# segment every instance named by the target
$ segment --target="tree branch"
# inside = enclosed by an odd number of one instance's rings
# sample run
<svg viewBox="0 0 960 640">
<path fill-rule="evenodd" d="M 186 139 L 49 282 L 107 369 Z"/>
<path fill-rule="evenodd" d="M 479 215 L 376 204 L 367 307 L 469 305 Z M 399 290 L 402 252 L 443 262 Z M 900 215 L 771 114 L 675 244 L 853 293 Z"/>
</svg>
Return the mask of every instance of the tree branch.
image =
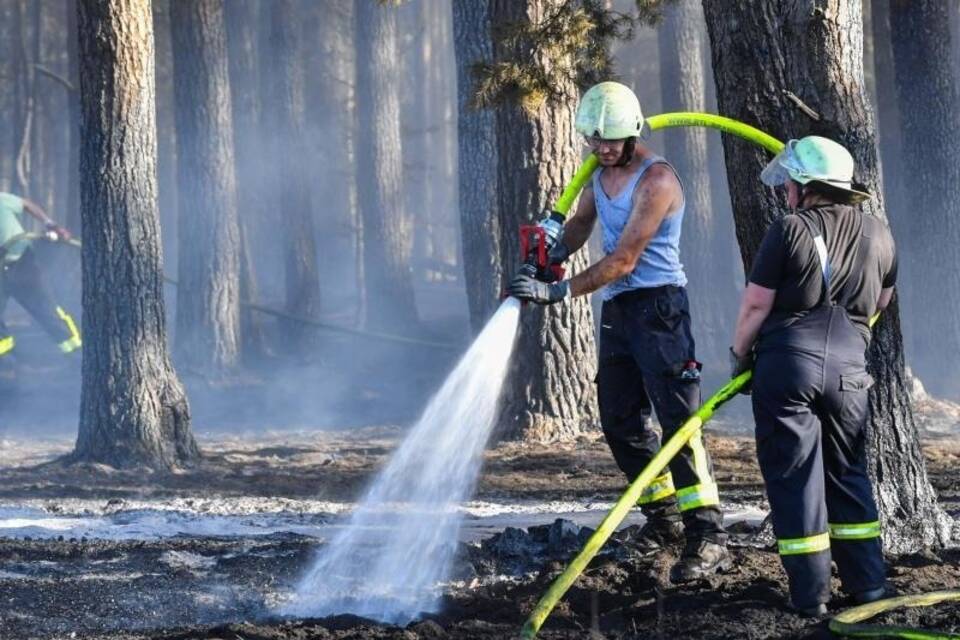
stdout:
<svg viewBox="0 0 960 640">
<path fill-rule="evenodd" d="M 77 87 L 66 78 L 39 64 L 34 63 L 34 68 L 41 73 L 57 81 L 64 86 L 68 90 L 72 92 L 77 91 Z"/>
<path fill-rule="evenodd" d="M 783 90 L 784 96 L 790 101 L 794 103 L 794 105 L 810 118 L 815 121 L 821 121 L 821 116 L 816 111 L 807 105 L 797 96 L 789 90 Z"/>
</svg>

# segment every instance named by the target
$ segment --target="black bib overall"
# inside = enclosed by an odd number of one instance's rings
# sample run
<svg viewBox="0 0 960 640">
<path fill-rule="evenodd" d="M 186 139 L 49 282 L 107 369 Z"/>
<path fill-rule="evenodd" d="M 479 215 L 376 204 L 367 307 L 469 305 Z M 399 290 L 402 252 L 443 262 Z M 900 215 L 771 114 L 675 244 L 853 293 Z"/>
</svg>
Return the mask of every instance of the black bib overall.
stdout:
<svg viewBox="0 0 960 640">
<path fill-rule="evenodd" d="M 792 604 L 798 607 L 810 607 L 830 601 L 831 558 L 836 562 L 844 591 L 853 594 L 883 586 L 884 572 L 878 516 L 867 471 L 864 433 L 868 408 L 868 390 L 873 381 L 865 369 L 865 336 L 850 319 L 846 309 L 853 287 L 864 269 L 864 237 L 861 231 L 856 260 L 846 283 L 832 301 L 830 294 L 831 265 L 823 240 L 823 230 L 806 225 L 817 247 L 823 274 L 823 291 L 818 305 L 762 335 L 758 343 L 752 395 L 758 460 L 768 495 L 779 550 L 789 581 Z"/>
</svg>

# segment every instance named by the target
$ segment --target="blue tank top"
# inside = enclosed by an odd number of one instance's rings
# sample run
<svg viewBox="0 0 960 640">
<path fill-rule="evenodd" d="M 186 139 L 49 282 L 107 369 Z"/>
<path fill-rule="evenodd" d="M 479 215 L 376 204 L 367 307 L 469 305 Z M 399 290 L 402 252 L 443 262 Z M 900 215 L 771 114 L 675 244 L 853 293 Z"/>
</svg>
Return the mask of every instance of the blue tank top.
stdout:
<svg viewBox="0 0 960 640">
<path fill-rule="evenodd" d="M 686 199 L 679 207 L 669 212 L 639 258 L 633 271 L 625 276 L 607 285 L 601 292 L 602 300 L 608 300 L 623 292 L 636 289 L 657 287 L 666 285 L 685 286 L 687 281 L 679 256 L 679 244 Z M 603 169 L 596 171 L 592 177 L 595 202 L 603 233 L 603 251 L 608 255 L 614 251 L 631 213 L 633 195 L 639 181 L 650 166 L 660 163 L 665 164 L 675 171 L 671 165 L 658 155 L 644 161 L 623 190 L 614 198 L 607 197 L 600 180 Z"/>
</svg>

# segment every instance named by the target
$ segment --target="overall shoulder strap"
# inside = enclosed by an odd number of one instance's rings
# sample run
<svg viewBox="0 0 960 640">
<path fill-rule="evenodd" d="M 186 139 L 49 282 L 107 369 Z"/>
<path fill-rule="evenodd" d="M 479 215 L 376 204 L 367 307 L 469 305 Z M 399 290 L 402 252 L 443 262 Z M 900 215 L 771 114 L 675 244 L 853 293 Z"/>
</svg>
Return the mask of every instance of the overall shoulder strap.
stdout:
<svg viewBox="0 0 960 640">
<path fill-rule="evenodd" d="M 819 301 L 818 306 L 828 303 L 830 283 L 832 274 L 832 266 L 830 262 L 824 238 L 824 231 L 821 219 L 817 219 L 817 228 L 815 231 L 810 222 L 805 216 L 798 215 L 805 228 L 812 238 L 821 268 L 822 280 L 822 289 Z"/>
</svg>

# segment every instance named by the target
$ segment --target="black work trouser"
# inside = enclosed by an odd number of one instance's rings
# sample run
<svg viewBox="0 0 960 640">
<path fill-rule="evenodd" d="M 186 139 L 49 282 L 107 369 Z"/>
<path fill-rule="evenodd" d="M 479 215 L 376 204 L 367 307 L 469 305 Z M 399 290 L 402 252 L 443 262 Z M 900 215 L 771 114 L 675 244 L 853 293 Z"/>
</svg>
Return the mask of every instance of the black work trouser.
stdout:
<svg viewBox="0 0 960 640">
<path fill-rule="evenodd" d="M 0 338 L 11 336 L 3 320 L 3 314 L 8 298 L 14 298 L 56 342 L 61 343 L 74 335 L 69 325 L 61 314 L 62 310 L 55 304 L 43 280 L 41 270 L 33 250 L 28 248 L 17 261 L 0 266 Z"/>
<path fill-rule="evenodd" d="M 625 292 L 603 303 L 599 347 L 598 394 L 603 432 L 619 467 L 631 483 L 660 449 L 660 439 L 650 425 L 651 409 L 655 411 L 665 439 L 669 438 L 700 405 L 699 373 L 690 325 L 689 305 L 684 287 L 665 286 Z M 698 433 L 672 460 L 668 469 L 644 493 L 639 502 L 647 518 L 673 519 L 683 516 L 687 538 L 723 543 L 726 539 L 710 458 Z"/>
<path fill-rule="evenodd" d="M 865 369 L 865 340 L 840 307 L 822 307 L 781 333 L 761 339 L 754 371 L 752 400 L 756 426 L 757 455 L 768 496 L 781 558 L 789 580 L 791 601 L 800 608 L 829 602 L 831 559 L 836 562 L 844 591 L 854 594 L 883 586 L 885 573 L 877 511 L 866 469 L 865 430 L 868 394 L 872 381 Z"/>
</svg>

